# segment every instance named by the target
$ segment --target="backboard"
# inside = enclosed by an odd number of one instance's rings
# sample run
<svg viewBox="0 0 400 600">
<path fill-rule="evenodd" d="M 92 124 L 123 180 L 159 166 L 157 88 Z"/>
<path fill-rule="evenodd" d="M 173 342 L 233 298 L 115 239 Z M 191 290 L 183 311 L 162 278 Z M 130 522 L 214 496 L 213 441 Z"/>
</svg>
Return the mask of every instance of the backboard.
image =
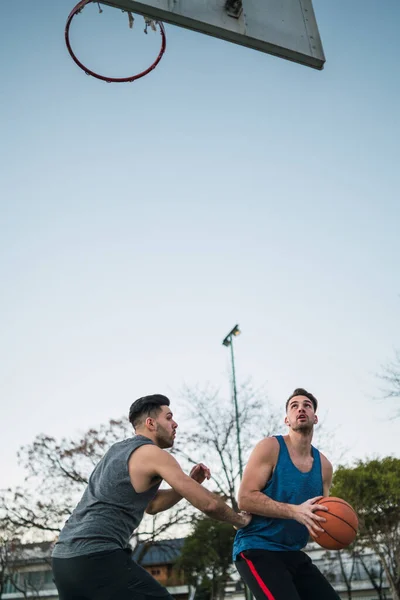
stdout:
<svg viewBox="0 0 400 600">
<path fill-rule="evenodd" d="M 179 26 L 245 46 L 321 70 L 325 61 L 324 54 L 311 0 L 104 0 L 100 1 L 105 4 L 135 13 L 148 16 L 156 20 Z"/>
</svg>

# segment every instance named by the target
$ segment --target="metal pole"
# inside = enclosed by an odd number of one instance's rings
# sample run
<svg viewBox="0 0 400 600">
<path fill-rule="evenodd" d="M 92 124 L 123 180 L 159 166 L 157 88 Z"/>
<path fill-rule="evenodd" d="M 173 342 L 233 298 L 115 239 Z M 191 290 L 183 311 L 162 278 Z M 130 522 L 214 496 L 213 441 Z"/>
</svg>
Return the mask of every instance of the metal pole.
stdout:
<svg viewBox="0 0 400 600">
<path fill-rule="evenodd" d="M 238 454 L 239 468 L 240 479 L 242 479 L 243 471 L 242 455 L 241 451 L 240 432 L 239 415 L 237 397 L 236 377 L 235 372 L 234 354 L 233 347 L 233 338 L 231 335 L 230 340 L 232 368 L 233 392 L 234 407 L 235 409 L 236 433 L 238 450 Z"/>
<path fill-rule="evenodd" d="M 236 336 L 240 332 L 237 324 L 232 331 L 225 337 L 222 344 L 226 346 L 230 345 L 231 351 L 232 373 L 233 392 L 233 396 L 235 412 L 236 430 L 238 453 L 239 468 L 240 480 L 242 479 L 243 471 L 242 455 L 241 451 L 240 432 L 239 416 L 237 396 L 236 378 L 234 357 L 233 344 L 233 340 L 234 332 L 236 332 Z M 244 584 L 244 590 L 245 600 L 253 600 L 252 594 L 250 590 L 246 584 Z"/>
</svg>

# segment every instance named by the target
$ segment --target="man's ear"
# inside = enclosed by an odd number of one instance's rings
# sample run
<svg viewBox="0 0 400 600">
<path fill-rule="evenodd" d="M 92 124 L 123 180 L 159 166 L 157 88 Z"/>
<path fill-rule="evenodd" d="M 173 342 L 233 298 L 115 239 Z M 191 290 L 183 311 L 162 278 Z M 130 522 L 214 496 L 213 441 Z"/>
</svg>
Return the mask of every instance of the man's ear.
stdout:
<svg viewBox="0 0 400 600">
<path fill-rule="evenodd" d="M 147 417 L 145 422 L 145 426 L 151 431 L 154 431 L 156 427 L 155 423 L 155 419 L 151 417 Z"/>
</svg>

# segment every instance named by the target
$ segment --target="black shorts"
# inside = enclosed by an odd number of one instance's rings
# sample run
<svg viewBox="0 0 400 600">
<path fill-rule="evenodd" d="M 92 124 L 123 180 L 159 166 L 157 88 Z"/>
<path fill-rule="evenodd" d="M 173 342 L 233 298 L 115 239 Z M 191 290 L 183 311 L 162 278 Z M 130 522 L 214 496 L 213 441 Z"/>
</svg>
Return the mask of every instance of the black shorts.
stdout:
<svg viewBox="0 0 400 600">
<path fill-rule="evenodd" d="M 341 599 L 327 580 L 313 563 L 308 555 L 301 551 L 285 551 L 247 550 L 238 555 L 235 564 L 239 573 L 257 600 L 339 600 Z"/>
<path fill-rule="evenodd" d="M 116 550 L 85 555 L 71 558 L 52 558 L 52 566 L 54 578 L 59 594 L 59 600 L 174 600 L 167 590 L 160 584 L 144 569 L 132 560 L 130 551 L 120 550 Z"/>
</svg>

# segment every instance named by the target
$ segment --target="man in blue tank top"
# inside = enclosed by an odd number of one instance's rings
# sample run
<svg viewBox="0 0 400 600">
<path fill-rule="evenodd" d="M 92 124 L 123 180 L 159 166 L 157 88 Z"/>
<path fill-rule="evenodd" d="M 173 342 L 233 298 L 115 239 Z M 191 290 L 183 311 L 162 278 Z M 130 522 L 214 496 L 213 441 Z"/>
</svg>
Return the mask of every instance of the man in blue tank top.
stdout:
<svg viewBox="0 0 400 600">
<path fill-rule="evenodd" d="M 308 556 L 300 550 L 306 545 L 310 535 L 317 536 L 325 519 L 315 513 L 316 508 L 327 510 L 314 503 L 323 496 L 328 496 L 332 480 L 332 466 L 325 456 L 311 445 L 314 426 L 317 422 L 317 399 L 303 388 L 297 388 L 287 401 L 285 422 L 289 429 L 288 435 L 265 438 L 256 445 L 246 466 L 239 491 L 239 508 L 253 514 L 253 519 L 247 526 L 237 532 L 233 549 L 233 556 L 237 570 L 257 600 L 339 600 L 339 596 Z"/>
<path fill-rule="evenodd" d="M 247 525 L 252 518 L 249 514 L 234 512 L 221 498 L 199 485 L 211 476 L 209 469 L 203 464 L 195 465 L 189 477 L 184 473 L 174 457 L 164 450 L 173 447 L 177 426 L 169 406 L 169 399 L 162 395 L 153 395 L 141 398 L 134 402 L 130 409 L 129 418 L 135 430 L 136 436 L 112 445 L 94 469 L 81 500 L 66 523 L 53 550 L 52 563 L 54 577 L 60 600 L 173 600 L 166 589 L 162 586 L 146 571 L 132 560 L 129 539 L 141 521 L 145 512 L 155 514 L 172 507 L 183 498 L 210 517 L 230 523 L 238 529 Z M 167 490 L 158 490 L 163 479 L 172 487 Z"/>
</svg>

